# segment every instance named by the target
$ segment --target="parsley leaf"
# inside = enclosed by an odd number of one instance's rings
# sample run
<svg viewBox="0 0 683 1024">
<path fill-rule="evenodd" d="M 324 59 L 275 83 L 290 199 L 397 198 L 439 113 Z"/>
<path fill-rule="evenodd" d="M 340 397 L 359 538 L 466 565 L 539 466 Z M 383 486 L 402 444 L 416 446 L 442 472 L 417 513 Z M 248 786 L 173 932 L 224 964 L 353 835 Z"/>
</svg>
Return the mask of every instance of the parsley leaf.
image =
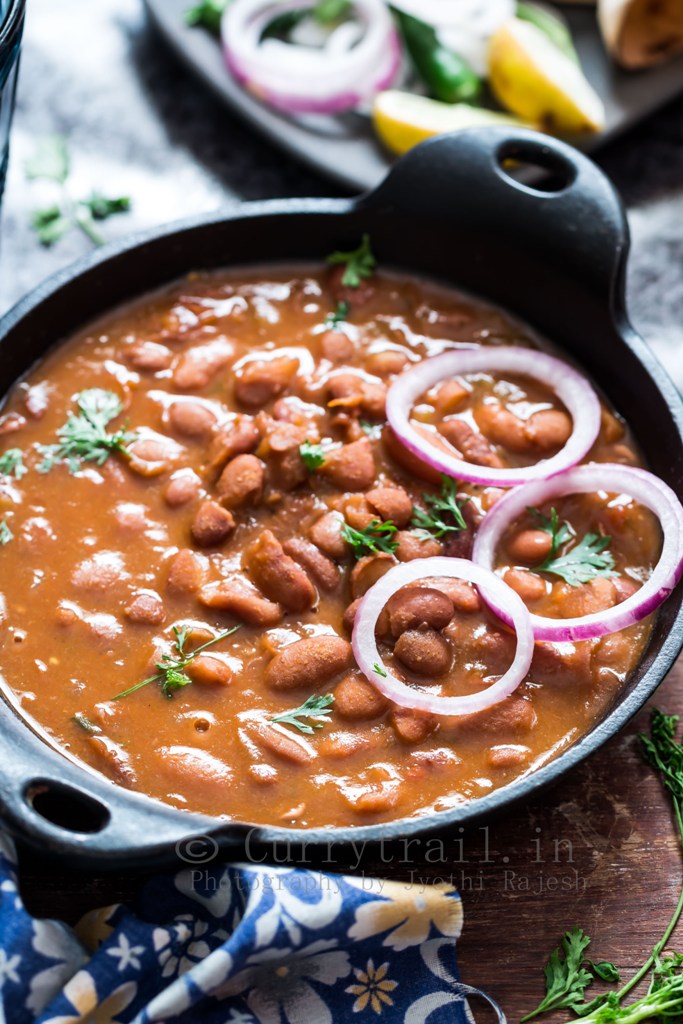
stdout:
<svg viewBox="0 0 683 1024">
<path fill-rule="evenodd" d="M 185 11 L 185 22 L 192 27 L 200 27 L 218 35 L 220 31 L 220 27 L 222 16 L 228 4 L 228 0 L 200 0 L 191 7 Z"/>
<path fill-rule="evenodd" d="M 597 962 L 587 959 L 586 963 L 598 979 L 610 983 L 618 983 L 621 981 L 619 972 L 615 965 L 608 961 L 603 961 Z"/>
<path fill-rule="evenodd" d="M 6 519 L 3 519 L 0 523 L 0 545 L 4 546 L 12 540 L 14 536 L 10 528 Z"/>
<path fill-rule="evenodd" d="M 161 682 L 161 690 L 166 697 L 171 698 L 176 690 L 191 684 L 192 680 L 185 670 L 194 660 L 203 651 L 236 632 L 241 627 L 237 625 L 219 634 L 190 652 L 185 651 L 190 629 L 186 626 L 178 627 L 173 625 L 175 656 L 166 652 L 156 664 L 158 672 L 116 695 L 112 699 L 117 700 L 131 694 L 152 682 Z"/>
<path fill-rule="evenodd" d="M 307 439 L 299 446 L 299 450 L 301 457 L 309 471 L 313 472 L 322 466 L 326 461 L 323 449 L 320 444 L 313 444 Z"/>
<path fill-rule="evenodd" d="M 336 698 L 331 694 L 315 695 L 310 697 L 299 707 L 271 717 L 270 722 L 291 725 L 304 734 L 313 734 L 315 729 L 320 729 L 328 722 L 331 711 L 331 706 Z M 305 718 L 312 718 L 312 725 L 300 720 Z"/>
<path fill-rule="evenodd" d="M 25 175 L 30 180 L 45 179 L 64 184 L 70 172 L 70 161 L 66 138 L 60 135 L 52 135 L 39 140 L 32 156 L 25 163 Z"/>
<path fill-rule="evenodd" d="M 462 513 L 462 507 L 470 498 L 459 499 L 457 493 L 457 482 L 445 474 L 441 476 L 441 495 L 424 494 L 423 498 L 428 507 L 427 511 L 414 505 L 411 526 L 424 530 L 438 540 L 449 532 L 458 532 L 467 529 L 467 524 Z"/>
<path fill-rule="evenodd" d="M 90 198 L 80 201 L 80 205 L 87 209 L 95 220 L 103 220 L 113 215 L 130 211 L 131 203 L 130 197 L 124 196 L 109 198 L 97 191 L 93 191 Z"/>
<path fill-rule="evenodd" d="M 62 213 L 60 205 L 53 205 L 33 211 L 31 223 L 42 245 L 49 247 L 61 239 L 73 226 L 72 221 Z"/>
<path fill-rule="evenodd" d="M 344 265 L 345 269 L 341 281 L 343 286 L 353 288 L 359 287 L 362 280 L 371 277 L 376 266 L 376 260 L 371 250 L 369 235 L 364 233 L 360 246 L 355 251 L 336 251 L 327 257 L 327 262 L 333 265 Z"/>
<path fill-rule="evenodd" d="M 379 519 L 374 519 L 368 525 L 361 530 L 357 530 L 346 523 L 342 526 L 341 533 L 343 539 L 352 547 L 354 555 L 358 559 L 372 553 L 384 553 L 393 554 L 399 545 L 393 538 L 398 529 L 390 519 L 382 523 Z"/>
<path fill-rule="evenodd" d="M 544 970 L 546 985 L 546 995 L 535 1010 L 521 1018 L 521 1024 L 545 1012 L 561 1009 L 570 1009 L 579 1004 L 583 997 L 585 989 L 593 982 L 593 975 L 582 966 L 585 951 L 590 943 L 590 939 L 585 934 L 581 928 L 576 927 L 565 933 L 561 944 L 552 951 Z"/>
<path fill-rule="evenodd" d="M 70 473 L 78 472 L 84 462 L 93 462 L 101 466 L 112 452 L 125 451 L 128 445 L 136 439 L 137 435 L 121 429 L 111 434 L 105 430 L 109 422 L 122 412 L 122 404 L 115 393 L 98 388 L 82 391 L 76 398 L 79 414 L 70 413 L 65 425 L 58 430 L 59 443 L 50 445 L 36 445 L 37 449 L 43 456 L 43 460 L 37 467 L 39 472 L 46 473 L 59 463 L 67 463 Z"/>
<path fill-rule="evenodd" d="M 599 577 L 612 578 L 619 575 L 615 570 L 615 563 L 612 555 L 607 549 L 611 541 L 611 536 L 594 533 L 587 533 L 579 542 L 568 548 L 561 555 L 560 550 L 576 538 L 567 523 L 559 524 L 557 510 L 553 507 L 549 518 L 532 508 L 528 510 L 537 521 L 539 528 L 551 535 L 551 549 L 546 559 L 533 569 L 559 576 L 571 586 L 579 586 Z"/>
<path fill-rule="evenodd" d="M 337 327 L 347 320 L 350 310 L 350 305 L 348 301 L 340 300 L 337 305 L 336 309 L 332 312 L 326 315 L 325 326 L 329 329 Z"/>
<path fill-rule="evenodd" d="M 23 462 L 23 454 L 20 448 L 12 448 L 4 452 L 0 457 L 0 476 L 14 476 L 18 481 L 27 473 L 27 469 Z"/>
</svg>

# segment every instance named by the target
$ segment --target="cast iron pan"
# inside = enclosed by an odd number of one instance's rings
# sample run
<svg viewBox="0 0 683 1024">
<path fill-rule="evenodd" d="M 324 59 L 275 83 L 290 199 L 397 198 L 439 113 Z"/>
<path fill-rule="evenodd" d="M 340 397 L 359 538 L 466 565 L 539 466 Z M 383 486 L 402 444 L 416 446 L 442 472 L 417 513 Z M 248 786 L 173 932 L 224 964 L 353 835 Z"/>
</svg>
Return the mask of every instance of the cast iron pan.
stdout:
<svg viewBox="0 0 683 1024">
<path fill-rule="evenodd" d="M 113 244 L 52 278 L 17 306 L 0 323 L 0 386 L 3 393 L 53 345 L 108 309 L 195 269 L 263 262 L 321 260 L 333 249 L 351 249 L 363 232 L 369 232 L 380 263 L 439 278 L 503 306 L 538 329 L 577 359 L 631 424 L 652 470 L 683 494 L 683 403 L 649 349 L 628 324 L 624 303 L 624 271 L 629 238 L 623 209 L 610 184 L 589 160 L 566 145 L 531 132 L 481 128 L 428 142 L 405 156 L 376 191 L 352 200 L 283 200 L 245 205 L 236 211 L 162 228 L 127 242 Z M 172 861 L 178 843 L 186 860 L 204 857 L 206 844 L 231 856 L 258 853 L 264 858 L 288 843 L 315 845 L 385 842 L 460 827 L 510 807 L 566 773 L 618 731 L 657 689 L 683 644 L 680 588 L 661 609 L 648 652 L 610 712 L 579 742 L 534 774 L 459 808 L 435 815 L 357 828 L 298 830 L 227 823 L 174 809 L 118 787 L 96 773 L 69 760 L 38 738 L 7 703 L 0 701 L 0 815 L 20 839 L 75 864 L 101 869 Z M 543 167 L 545 192 L 522 184 L 504 171 L 511 160 Z M 194 844 L 186 837 L 207 835 L 211 838 Z"/>
</svg>

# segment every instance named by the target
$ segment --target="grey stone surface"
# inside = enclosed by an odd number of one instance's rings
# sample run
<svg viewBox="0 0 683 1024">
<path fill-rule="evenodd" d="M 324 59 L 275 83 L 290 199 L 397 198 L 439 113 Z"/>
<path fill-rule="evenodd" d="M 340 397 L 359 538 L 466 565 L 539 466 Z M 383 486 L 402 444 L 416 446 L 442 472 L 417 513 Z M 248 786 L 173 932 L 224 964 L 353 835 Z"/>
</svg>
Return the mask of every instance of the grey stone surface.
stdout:
<svg viewBox="0 0 683 1024">
<path fill-rule="evenodd" d="M 133 196 L 133 212 L 107 221 L 102 230 L 109 237 L 247 199 L 289 195 L 326 195 L 338 190 L 278 151 L 233 116 L 181 67 L 148 25 L 138 0 L 28 0 L 27 23 L 9 173 L 0 240 L 0 307 L 3 311 L 45 277 L 87 251 L 91 243 L 75 232 L 48 251 L 39 245 L 30 226 L 31 210 L 55 197 L 49 183 L 26 182 L 22 166 L 39 136 L 59 131 L 68 137 L 73 161 L 72 188 L 77 196 L 95 189 Z M 683 97 L 601 153 L 599 160 L 627 201 L 634 240 L 627 287 L 632 318 L 683 389 Z"/>
</svg>

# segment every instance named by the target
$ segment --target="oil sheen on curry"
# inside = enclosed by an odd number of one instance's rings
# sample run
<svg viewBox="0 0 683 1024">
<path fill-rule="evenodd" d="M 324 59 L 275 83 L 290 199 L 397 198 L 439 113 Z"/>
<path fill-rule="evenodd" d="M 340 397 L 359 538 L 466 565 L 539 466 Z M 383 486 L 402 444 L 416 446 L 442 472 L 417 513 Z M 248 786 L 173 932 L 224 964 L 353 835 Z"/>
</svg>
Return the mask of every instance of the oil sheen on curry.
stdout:
<svg viewBox="0 0 683 1024">
<path fill-rule="evenodd" d="M 489 687 L 507 671 L 515 652 L 515 633 L 489 610 L 475 586 L 456 578 L 424 578 L 393 592 L 376 624 L 377 680 L 359 671 L 350 639 L 362 596 L 396 566 L 435 556 L 469 559 L 481 522 L 506 492 L 443 474 L 409 450 L 386 424 L 386 397 L 394 381 L 443 351 L 539 346 L 534 334 L 499 311 L 437 286 L 383 272 L 351 274 L 341 266 L 195 274 L 106 318 L 54 350 L 9 396 L 1 421 L 0 535 L 4 585 L 0 662 L 8 693 L 50 742 L 122 785 L 177 807 L 239 821 L 300 827 L 361 825 L 449 809 L 500 787 L 546 763 L 587 731 L 618 693 L 648 644 L 650 618 L 593 640 L 536 642 L 531 667 L 513 693 L 481 712 L 455 715 L 434 714 L 393 703 L 377 687 L 388 670 L 415 692 L 468 696 Z M 660 556 L 661 530 L 654 515 L 624 493 L 597 491 L 560 497 L 525 511 L 507 528 L 497 548 L 495 573 L 535 614 L 560 620 L 611 609 L 638 591 Z M 450 376 L 418 396 L 410 422 L 464 465 L 497 469 L 531 466 L 563 449 L 573 420 L 553 389 L 527 375 L 489 371 Z M 626 423 L 601 399 L 600 433 L 584 461 L 636 466 L 639 455 Z"/>
</svg>

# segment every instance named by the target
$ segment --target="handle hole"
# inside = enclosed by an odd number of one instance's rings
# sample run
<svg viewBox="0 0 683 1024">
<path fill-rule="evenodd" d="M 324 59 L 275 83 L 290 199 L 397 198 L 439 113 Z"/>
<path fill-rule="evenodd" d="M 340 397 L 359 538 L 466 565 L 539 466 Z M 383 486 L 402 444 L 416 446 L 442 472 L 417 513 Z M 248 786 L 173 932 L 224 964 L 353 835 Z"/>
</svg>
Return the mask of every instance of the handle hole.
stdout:
<svg viewBox="0 0 683 1024">
<path fill-rule="evenodd" d="M 74 833 L 94 834 L 103 830 L 110 821 L 110 812 L 104 805 L 81 791 L 58 782 L 42 779 L 32 780 L 25 789 L 24 798 L 29 807 L 43 819 L 61 828 Z"/>
<path fill-rule="evenodd" d="M 577 173 L 576 167 L 562 154 L 547 145 L 526 141 L 509 140 L 501 145 L 496 154 L 497 168 L 500 175 L 521 190 L 539 194 L 555 194 L 563 192 L 573 184 Z"/>
</svg>

